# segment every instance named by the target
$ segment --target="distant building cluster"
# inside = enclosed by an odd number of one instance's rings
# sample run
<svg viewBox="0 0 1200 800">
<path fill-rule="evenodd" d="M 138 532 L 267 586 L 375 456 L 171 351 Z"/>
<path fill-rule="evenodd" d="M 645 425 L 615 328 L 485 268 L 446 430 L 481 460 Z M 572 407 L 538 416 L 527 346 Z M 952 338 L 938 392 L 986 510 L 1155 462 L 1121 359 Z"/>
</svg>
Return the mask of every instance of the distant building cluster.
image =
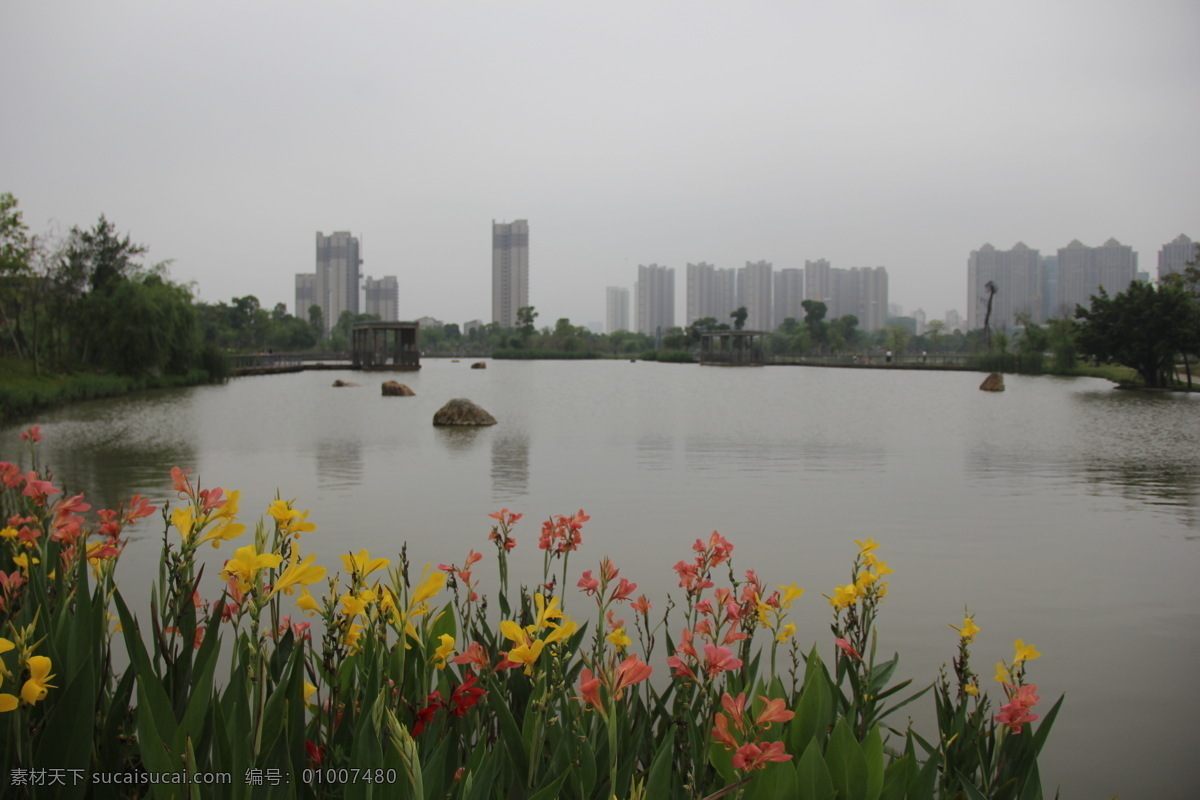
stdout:
<svg viewBox="0 0 1200 800">
<path fill-rule="evenodd" d="M 747 262 L 743 268 L 718 268 L 706 262 L 689 263 L 686 268 L 686 325 L 707 317 L 730 325 L 733 313 L 743 306 L 747 311 L 744 328 L 748 330 L 774 330 L 788 318 L 803 320 L 805 313 L 802 303 L 809 298 L 826 303 L 826 318 L 856 315 L 863 330 L 883 329 L 887 318 L 888 278 L 884 267 L 839 269 L 822 260 L 806 262 L 806 268 L 776 268 L 768 261 Z M 674 269 L 653 264 L 639 266 L 634 299 L 636 332 L 652 335 L 675 325 L 674 311 L 675 301 Z M 606 292 L 607 332 L 628 329 L 628 290 L 609 286 Z"/>
<path fill-rule="evenodd" d="M 1040 324 L 1051 318 L 1072 316 L 1077 305 L 1088 306 L 1091 297 L 1103 289 L 1111 295 L 1125 290 L 1134 280 L 1149 281 L 1149 274 L 1138 271 L 1138 256 L 1131 247 L 1111 238 L 1102 245 L 1093 248 L 1075 239 L 1052 255 L 1044 255 L 1020 242 L 1008 250 L 998 250 L 989 243 L 970 253 L 968 260 L 967 329 L 983 328 L 985 321 L 992 330 L 1014 329 L 1025 318 Z M 1158 278 L 1185 270 L 1188 262 L 1196 257 L 1195 245 L 1187 235 L 1181 235 L 1161 248 L 1158 258 Z"/>
<path fill-rule="evenodd" d="M 359 238 L 343 231 L 326 235 L 316 232 L 316 248 L 315 269 L 314 273 L 299 273 L 295 275 L 295 315 L 307 320 L 311 307 L 319 306 L 324 333 L 328 334 L 343 312 L 375 314 L 383 321 L 398 321 L 398 283 L 395 276 L 385 276 L 377 280 L 368 276 L 365 281 L 365 302 L 360 303 L 360 291 L 363 282 L 360 269 L 362 262 Z"/>
</svg>

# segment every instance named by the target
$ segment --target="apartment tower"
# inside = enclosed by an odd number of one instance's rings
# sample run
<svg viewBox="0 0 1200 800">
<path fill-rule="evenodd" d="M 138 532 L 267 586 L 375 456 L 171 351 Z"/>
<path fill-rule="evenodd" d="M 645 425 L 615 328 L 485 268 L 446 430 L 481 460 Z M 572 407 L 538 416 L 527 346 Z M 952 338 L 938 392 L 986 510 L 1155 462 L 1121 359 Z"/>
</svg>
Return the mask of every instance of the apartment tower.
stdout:
<svg viewBox="0 0 1200 800">
<path fill-rule="evenodd" d="M 648 266 L 639 265 L 635 299 L 637 332 L 654 336 L 660 330 L 664 331 L 675 325 L 674 314 L 674 269 L 652 264 Z"/>
<path fill-rule="evenodd" d="M 1038 250 L 1030 248 L 1020 241 L 1012 249 L 1005 251 L 997 250 L 990 243 L 970 253 L 968 261 L 968 329 L 983 328 L 990 296 L 992 305 L 989 327 L 993 330 L 1011 330 L 1017 325 L 1017 315 L 1027 314 L 1036 324 L 1044 321 L 1045 304 L 1043 294 L 1045 283 L 1042 258 Z M 995 294 L 987 287 L 990 282 L 995 288 Z"/>
<path fill-rule="evenodd" d="M 504 327 L 515 327 L 517 323 L 517 310 L 529 305 L 529 277 L 528 224 L 526 220 L 517 220 L 511 223 L 497 223 L 493 220 L 492 279 L 492 320 Z"/>
<path fill-rule="evenodd" d="M 628 288 L 609 286 L 606 290 L 606 332 L 611 334 L 619 330 L 630 331 L 630 293 Z"/>
</svg>

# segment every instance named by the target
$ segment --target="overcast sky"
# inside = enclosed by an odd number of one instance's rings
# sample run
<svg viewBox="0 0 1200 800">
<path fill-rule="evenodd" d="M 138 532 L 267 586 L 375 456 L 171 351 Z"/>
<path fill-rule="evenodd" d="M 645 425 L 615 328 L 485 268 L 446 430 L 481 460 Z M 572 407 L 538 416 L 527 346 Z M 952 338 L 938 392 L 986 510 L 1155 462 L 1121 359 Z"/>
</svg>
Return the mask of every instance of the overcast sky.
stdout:
<svg viewBox="0 0 1200 800">
<path fill-rule="evenodd" d="M 965 313 L 967 255 L 987 242 L 1005 250 L 1020 241 L 1049 254 L 1076 238 L 1092 246 L 1114 237 L 1138 251 L 1140 269 L 1155 274 L 1159 247 L 1181 233 L 1200 240 L 1200 4 L 1192 0 L 893 0 L 889 2 L 520 2 L 23 2 L 0 1 L 1 190 L 15 194 L 33 232 L 92 226 L 101 213 L 148 248 L 150 261 L 172 259 L 171 273 L 209 303 L 254 293 L 266 307 L 294 301 L 294 273 L 314 270 L 314 233 L 349 230 L 362 238 L 365 275 L 399 277 L 401 319 L 429 315 L 455 322 L 490 316 L 491 221 L 529 220 L 531 299 L 545 325 L 564 315 L 577 324 L 603 320 L 606 285 L 633 286 L 638 263 L 674 266 L 681 323 L 688 261 L 735 268 L 762 259 L 781 269 L 824 257 L 835 267 L 886 266 L 891 300 L 940 318 L 950 307 Z"/>
</svg>

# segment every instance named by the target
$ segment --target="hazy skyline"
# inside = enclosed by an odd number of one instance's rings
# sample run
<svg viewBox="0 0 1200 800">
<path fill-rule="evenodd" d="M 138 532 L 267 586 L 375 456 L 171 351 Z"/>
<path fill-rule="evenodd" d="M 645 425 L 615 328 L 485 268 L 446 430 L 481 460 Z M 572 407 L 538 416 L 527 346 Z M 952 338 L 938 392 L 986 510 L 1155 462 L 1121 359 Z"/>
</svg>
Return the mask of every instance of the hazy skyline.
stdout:
<svg viewBox="0 0 1200 800">
<path fill-rule="evenodd" d="M 492 222 L 530 221 L 530 298 L 544 326 L 565 315 L 578 325 L 604 319 L 606 286 L 634 287 L 639 263 L 666 265 L 684 277 L 689 261 L 729 268 L 764 259 L 780 270 L 824 257 L 836 268 L 886 266 L 892 301 L 939 319 L 948 308 L 966 314 L 967 258 L 986 242 L 1005 250 L 1020 241 L 1049 255 L 1075 238 L 1095 247 L 1113 236 L 1139 254 L 1139 269 L 1155 275 L 1158 248 L 1183 233 L 1200 240 L 1200 159 L 1197 155 L 1200 6 L 1194 2 L 937 2 L 500 4 L 219 2 L 188 6 L 146 2 L 51 2 L 0 4 L 0 64 L 6 79 L 0 189 L 15 194 L 32 232 L 93 226 L 100 213 L 149 249 L 147 261 L 173 260 L 170 273 L 208 303 L 254 293 L 265 307 L 294 303 L 294 274 L 314 270 L 314 232 L 349 231 L 361 239 L 364 276 L 397 275 L 400 318 L 490 319 Z M 676 288 L 676 318 L 685 318 L 683 285 Z"/>
</svg>

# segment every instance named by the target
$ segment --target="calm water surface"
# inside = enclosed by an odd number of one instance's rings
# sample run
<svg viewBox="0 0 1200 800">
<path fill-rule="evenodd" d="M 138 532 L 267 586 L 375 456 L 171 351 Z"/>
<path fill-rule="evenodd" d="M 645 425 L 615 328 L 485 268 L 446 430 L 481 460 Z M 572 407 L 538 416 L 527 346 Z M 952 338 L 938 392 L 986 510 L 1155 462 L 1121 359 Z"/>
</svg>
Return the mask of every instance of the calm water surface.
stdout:
<svg viewBox="0 0 1200 800">
<path fill-rule="evenodd" d="M 976 615 L 975 667 L 987 679 L 1018 637 L 1035 644 L 1044 656 L 1029 666 L 1047 707 L 1064 691 L 1067 697 L 1043 762 L 1046 786 L 1068 798 L 1195 797 L 1200 618 L 1200 398 L 1119 393 L 1100 380 L 1008 377 L 1004 394 L 979 392 L 979 374 L 789 368 L 727 369 L 622 362 L 491 362 L 487 370 L 431 359 L 419 373 L 401 376 L 417 397 L 381 398 L 378 375 L 320 372 L 236 379 L 227 384 L 80 405 L 43 415 L 45 458 L 70 488 L 86 491 L 94 505 L 112 504 L 134 492 L 169 500 L 169 467 L 189 467 L 204 485 L 241 489 L 244 518 L 265 507 L 277 492 L 311 510 L 320 530 L 303 541 L 329 567 L 350 549 L 393 555 L 406 540 L 415 563 L 461 560 L 471 547 L 487 552 L 488 513 L 505 506 L 528 515 L 517 527 L 518 578 L 533 583 L 541 571 L 536 539 L 540 519 L 583 508 L 592 516 L 569 582 L 608 554 L 660 607 L 667 591 L 676 591 L 670 565 L 690 555 L 691 541 L 717 529 L 735 543 L 735 567 L 756 569 L 769 584 L 795 582 L 809 590 L 798 604 L 800 639 L 828 645 L 829 608 L 822 595 L 847 579 L 855 538 L 874 537 L 895 572 L 881 622 L 881 646 L 902 651 L 901 672 L 923 684 L 952 656 L 965 603 Z M 125 552 L 120 575 L 126 596 L 146 597 L 161 534 L 153 527 Z M 498 417 L 499 425 L 482 430 L 438 430 L 429 424 L 435 410 L 452 397 L 469 397 Z M 18 428 L 0 431 L 4 459 L 19 453 Z M 931 713 L 923 707 L 912 714 L 925 733 Z M 337 377 L 362 383 L 360 388 L 331 389 Z M 225 550 L 209 553 L 217 568 Z"/>
</svg>

